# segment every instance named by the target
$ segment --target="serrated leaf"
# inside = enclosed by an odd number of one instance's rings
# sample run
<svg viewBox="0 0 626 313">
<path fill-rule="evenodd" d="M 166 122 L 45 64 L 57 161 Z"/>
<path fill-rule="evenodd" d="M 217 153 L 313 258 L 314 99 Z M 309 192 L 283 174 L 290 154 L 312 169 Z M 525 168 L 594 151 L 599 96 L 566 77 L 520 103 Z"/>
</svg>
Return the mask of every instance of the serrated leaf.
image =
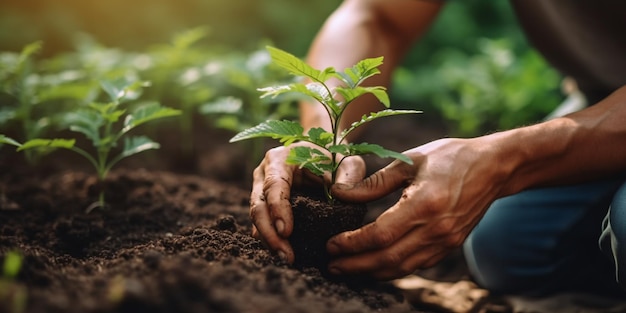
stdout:
<svg viewBox="0 0 626 313">
<path fill-rule="evenodd" d="M 410 114 L 417 114 L 422 113 L 422 111 L 412 110 L 395 110 L 388 109 L 376 112 L 373 112 L 368 115 L 363 115 L 361 120 L 352 123 L 350 127 L 342 132 L 339 137 L 339 142 L 342 142 L 345 137 L 351 132 L 355 129 L 362 125 L 371 121 L 382 117 L 399 115 Z"/>
<path fill-rule="evenodd" d="M 71 149 L 75 143 L 75 139 L 63 139 L 59 138 L 51 139 L 45 139 L 38 138 L 32 139 L 27 141 L 18 148 L 17 151 L 20 151 L 28 149 L 39 148 L 60 148 Z"/>
<path fill-rule="evenodd" d="M 361 84 L 364 80 L 372 76 L 380 73 L 379 66 L 383 64 L 383 56 L 375 58 L 370 58 L 359 61 L 357 64 L 350 68 L 345 69 L 343 72 L 338 72 L 336 76 L 346 83 L 350 88 L 354 88 Z"/>
<path fill-rule="evenodd" d="M 306 168 L 314 174 L 318 176 L 322 176 L 326 172 L 332 171 L 332 166 L 330 158 L 328 156 L 318 149 L 313 148 L 309 147 L 298 146 L 291 149 L 285 163 L 299 166 L 301 168 Z"/>
<path fill-rule="evenodd" d="M 211 102 L 203 104 L 199 108 L 199 112 L 203 114 L 231 114 L 240 112 L 243 105 L 242 99 L 230 96 L 228 97 L 223 97 Z"/>
<path fill-rule="evenodd" d="M 296 76 L 304 76 L 318 82 L 325 82 L 330 76 L 336 72 L 332 67 L 327 68 L 322 71 L 315 69 L 297 57 L 287 52 L 280 49 L 269 46 L 267 48 L 272 58 L 273 63 L 285 69 Z"/>
<path fill-rule="evenodd" d="M 381 146 L 376 144 L 362 143 L 356 144 L 345 144 L 337 145 L 329 147 L 329 151 L 341 154 L 345 156 L 363 155 L 372 154 L 376 155 L 382 158 L 392 158 L 400 160 L 409 164 L 413 164 L 412 160 L 407 156 L 401 153 L 386 149 Z"/>
<path fill-rule="evenodd" d="M 7 144 L 19 147 L 21 146 L 21 144 L 15 140 L 2 134 L 0 134 L 0 144 Z"/>
<path fill-rule="evenodd" d="M 310 142 L 311 142 L 320 146 L 325 147 L 333 141 L 333 133 L 328 132 L 322 128 L 318 127 L 314 128 L 311 128 L 308 133 L 309 139 L 310 137 Z"/>
<path fill-rule="evenodd" d="M 141 106 L 132 113 L 126 116 L 122 133 L 125 133 L 134 128 L 140 125 L 153 120 L 180 115 L 182 113 L 180 110 L 164 107 L 162 107 L 158 102 L 152 102 L 145 105 Z"/>
<path fill-rule="evenodd" d="M 360 87 L 350 88 L 336 87 L 335 90 L 338 93 L 344 98 L 344 103 L 349 103 L 361 96 L 365 94 L 372 93 L 386 108 L 390 107 L 390 100 L 385 87 L 379 86 L 375 86 L 373 87 Z"/>
<path fill-rule="evenodd" d="M 257 89 L 264 93 L 259 97 L 264 98 L 270 96 L 274 98 L 278 96 L 289 92 L 293 92 L 310 97 L 314 98 L 315 100 L 329 108 L 336 116 L 340 109 L 335 99 L 331 95 L 328 89 L 324 84 L 316 82 L 308 83 L 309 84 L 295 83 L 284 85 L 267 87 Z"/>
<path fill-rule="evenodd" d="M 285 145 L 288 145 L 296 141 L 308 139 L 303 134 L 304 129 L 299 123 L 287 120 L 268 120 L 256 126 L 247 129 L 235 135 L 229 142 L 234 142 L 254 138 L 269 137 L 278 140 Z"/>
</svg>

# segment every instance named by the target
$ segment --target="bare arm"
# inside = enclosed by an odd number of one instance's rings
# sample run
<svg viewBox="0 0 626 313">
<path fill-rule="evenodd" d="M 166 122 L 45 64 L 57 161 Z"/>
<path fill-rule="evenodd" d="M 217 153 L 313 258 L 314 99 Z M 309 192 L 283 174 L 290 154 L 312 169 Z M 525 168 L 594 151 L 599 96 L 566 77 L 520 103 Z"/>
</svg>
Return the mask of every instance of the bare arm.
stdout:
<svg viewBox="0 0 626 313">
<path fill-rule="evenodd" d="M 414 167 L 396 161 L 356 185 L 334 186 L 333 195 L 346 200 L 370 201 L 385 195 L 398 188 L 405 187 L 402 198 L 373 222 L 357 230 L 340 234 L 329 241 L 328 251 L 340 257 L 331 266 L 331 271 L 338 273 L 367 273 L 382 279 L 397 278 L 417 269 L 432 266 L 450 251 L 460 246 L 494 200 L 529 188 L 575 183 L 616 174 L 626 170 L 626 87 L 622 87 L 600 103 L 579 112 L 538 124 L 470 139 L 441 139 L 404 152 L 414 160 Z"/>
<path fill-rule="evenodd" d="M 363 58 L 385 56 L 385 61 L 381 75 L 374 76 L 366 83 L 388 86 L 393 69 L 413 41 L 423 33 L 434 18 L 441 5 L 440 1 L 426 0 L 345 0 L 335 13 L 328 19 L 313 42 L 308 58 L 311 65 L 320 68 L 332 66 L 341 70 L 354 65 Z M 250 202 L 250 216 L 254 224 L 253 235 L 262 240 L 273 250 L 278 252 L 286 261 L 293 262 L 294 256 L 288 240 L 293 228 L 293 218 L 289 201 L 291 187 L 312 179 L 307 172 L 285 163 L 290 147 L 278 147 L 268 151 L 260 165 L 255 169 Z M 301 121 L 305 129 L 313 127 L 324 127 L 330 131 L 329 120 L 321 104 L 303 103 L 301 107 Z M 346 183 L 360 181 L 365 174 L 364 161 L 359 158 L 348 158 L 339 169 L 337 181 Z M 380 105 L 372 98 L 367 99 L 363 96 L 364 102 L 353 103 L 345 113 L 341 128 L 360 118 L 363 114 L 380 110 Z"/>
<path fill-rule="evenodd" d="M 531 187 L 535 187 L 574 183 L 618 173 L 626 169 L 626 85 L 599 103 L 584 110 L 547 122 L 494 135 L 494 143 L 501 146 L 501 157 L 513 157 L 509 162 L 512 170 L 502 195 L 512 194 Z M 519 144 L 513 144 L 516 140 Z"/>
<path fill-rule="evenodd" d="M 360 60 L 366 58 L 384 56 L 385 60 L 381 69 L 382 73 L 369 79 L 366 83 L 372 85 L 389 86 L 393 70 L 416 39 L 424 33 L 435 18 L 442 5 L 442 1 L 414 0 L 346 0 L 328 19 L 316 37 L 309 51 L 308 62 L 316 68 L 334 67 L 340 70 L 351 66 Z M 301 103 L 301 122 L 306 129 L 312 127 L 321 126 L 329 129 L 328 118 L 324 110 L 319 104 L 309 103 Z M 341 127 L 341 130 L 360 118 L 363 114 L 380 110 L 382 106 L 374 98 L 368 96 L 351 105 L 346 112 Z"/>
</svg>

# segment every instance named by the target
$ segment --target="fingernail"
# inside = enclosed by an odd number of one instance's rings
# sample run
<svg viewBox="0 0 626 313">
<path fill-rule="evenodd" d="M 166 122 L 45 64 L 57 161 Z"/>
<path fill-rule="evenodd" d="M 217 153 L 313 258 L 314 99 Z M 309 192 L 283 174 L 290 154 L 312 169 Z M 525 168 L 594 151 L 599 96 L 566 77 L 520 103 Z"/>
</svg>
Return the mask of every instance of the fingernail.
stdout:
<svg viewBox="0 0 626 313">
<path fill-rule="evenodd" d="M 277 253 L 280 259 L 285 262 L 288 262 L 287 256 L 285 252 L 279 250 Z"/>
<path fill-rule="evenodd" d="M 283 220 L 281 219 L 277 219 L 275 222 L 275 226 L 278 233 L 282 236 L 284 234 L 285 228 L 285 224 Z"/>
<path fill-rule="evenodd" d="M 343 190 L 349 190 L 354 188 L 354 185 L 350 184 L 340 183 L 335 183 L 334 186 L 336 189 Z"/>
<path fill-rule="evenodd" d="M 329 273 L 333 275 L 341 275 L 342 273 L 340 269 L 334 266 L 330 266 L 329 269 Z"/>
<path fill-rule="evenodd" d="M 335 255 L 339 253 L 340 252 L 340 248 L 339 247 L 336 243 L 332 242 L 328 242 L 327 245 L 327 252 L 332 255 Z"/>
</svg>

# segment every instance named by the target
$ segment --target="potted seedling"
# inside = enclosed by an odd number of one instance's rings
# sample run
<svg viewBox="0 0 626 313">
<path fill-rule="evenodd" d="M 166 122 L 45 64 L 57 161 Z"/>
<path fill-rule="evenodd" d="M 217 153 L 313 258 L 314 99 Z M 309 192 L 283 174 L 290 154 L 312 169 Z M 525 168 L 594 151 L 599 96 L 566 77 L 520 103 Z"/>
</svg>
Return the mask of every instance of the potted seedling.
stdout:
<svg viewBox="0 0 626 313">
<path fill-rule="evenodd" d="M 160 148 L 159 144 L 145 136 L 132 136 L 128 133 L 137 127 L 151 121 L 172 116 L 180 115 L 180 111 L 162 106 L 158 103 L 152 102 L 139 106 L 129 113 L 122 105 L 139 97 L 143 88 L 149 86 L 147 82 L 130 80 L 123 77 L 121 78 L 101 81 L 101 86 L 109 98 L 109 101 L 103 103 L 93 102 L 81 109 L 66 114 L 63 119 L 69 130 L 83 134 L 91 142 L 93 149 L 76 146 L 76 138 L 35 138 L 22 143 L 0 133 L 0 144 L 9 144 L 17 147 L 17 151 L 61 149 L 68 149 L 81 155 L 89 161 L 95 168 L 98 180 L 98 200 L 86 208 L 87 213 L 96 208 L 106 208 L 104 181 L 113 166 L 123 159 L 147 150 Z M 123 146 L 121 150 L 115 149 L 123 139 Z"/>
<path fill-rule="evenodd" d="M 319 176 L 329 173 L 331 178 L 321 189 L 321 198 L 311 194 L 307 197 L 295 196 L 298 192 L 292 189 L 291 198 L 294 220 L 294 230 L 289 239 L 295 254 L 295 265 L 299 267 L 316 267 L 323 271 L 330 260 L 325 248 L 327 239 L 339 233 L 361 227 L 366 210 L 365 204 L 346 204 L 334 199 L 330 191 L 331 187 L 336 181 L 338 168 L 345 159 L 351 156 L 373 154 L 383 158 L 393 158 L 412 164 L 411 159 L 400 153 L 388 150 L 376 144 L 347 142 L 346 137 L 357 128 L 380 117 L 404 114 L 422 113 L 414 110 L 397 110 L 389 109 L 390 103 L 386 89 L 381 86 L 366 87 L 361 85 L 367 78 L 380 73 L 379 67 L 383 62 L 383 57 L 365 59 L 360 61 L 355 65 L 342 71 L 338 71 L 331 67 L 320 70 L 316 69 L 289 53 L 273 47 L 268 47 L 273 62 L 294 75 L 304 78 L 308 81 L 258 89 L 264 93 L 260 97 L 276 96 L 290 92 L 299 93 L 312 98 L 324 106 L 330 121 L 331 129 L 313 128 L 304 134 L 304 128 L 298 122 L 287 120 L 269 120 L 236 134 L 230 141 L 234 142 L 247 139 L 265 137 L 277 139 L 286 146 L 299 141 L 311 143 L 314 147 L 298 146 L 292 148 L 287 159 L 287 163 L 296 165 Z M 373 94 L 387 109 L 365 115 L 346 129 L 339 128 L 341 118 L 347 107 L 355 100 L 366 94 Z M 332 88 L 326 82 L 332 78 L 339 79 L 344 85 Z"/>
</svg>

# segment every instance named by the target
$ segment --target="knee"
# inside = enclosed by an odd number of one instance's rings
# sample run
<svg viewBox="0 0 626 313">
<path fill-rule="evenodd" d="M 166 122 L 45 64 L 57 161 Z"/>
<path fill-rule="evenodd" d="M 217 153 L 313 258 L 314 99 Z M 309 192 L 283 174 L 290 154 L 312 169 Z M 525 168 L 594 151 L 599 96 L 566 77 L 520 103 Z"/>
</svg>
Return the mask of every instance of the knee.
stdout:
<svg viewBox="0 0 626 313">
<path fill-rule="evenodd" d="M 626 286 L 626 188 L 622 187 L 616 194 L 614 198 L 603 226 L 604 226 L 604 230 L 600 240 L 601 247 L 613 260 L 615 266 L 617 282 L 622 286 Z"/>
<path fill-rule="evenodd" d="M 547 292 L 548 285 L 544 285 L 554 268 L 550 261 L 538 254 L 530 245 L 499 225 L 479 224 L 466 240 L 463 247 L 469 270 L 471 274 L 478 284 L 496 294 L 513 294 L 537 295 Z"/>
</svg>

